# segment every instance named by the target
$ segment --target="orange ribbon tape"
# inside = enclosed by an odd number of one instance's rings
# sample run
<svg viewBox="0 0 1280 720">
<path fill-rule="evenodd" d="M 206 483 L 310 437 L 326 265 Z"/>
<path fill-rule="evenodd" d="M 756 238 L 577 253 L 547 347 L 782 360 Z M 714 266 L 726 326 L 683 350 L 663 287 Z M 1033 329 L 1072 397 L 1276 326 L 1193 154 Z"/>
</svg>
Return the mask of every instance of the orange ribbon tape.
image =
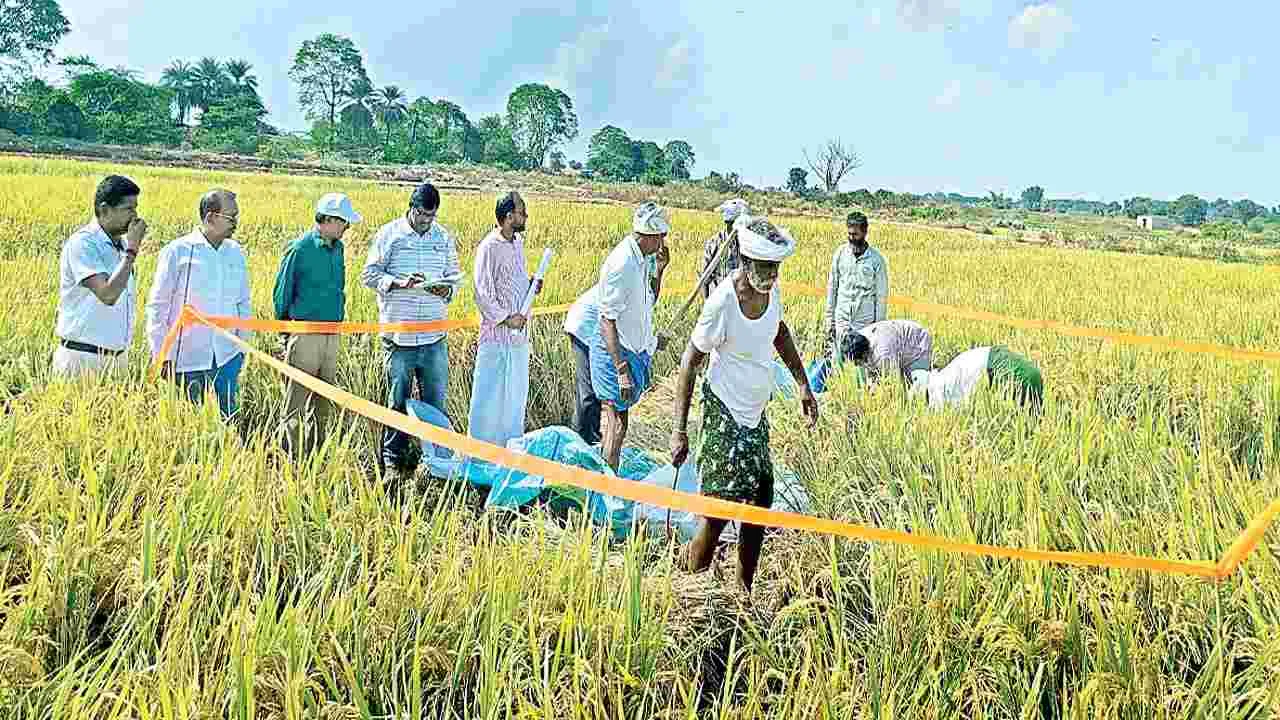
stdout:
<svg viewBox="0 0 1280 720">
<path fill-rule="evenodd" d="M 439 428 L 361 398 L 290 366 L 258 350 L 193 309 L 184 312 L 189 321 L 209 325 L 251 355 L 287 377 L 341 407 L 411 435 L 451 448 L 457 453 L 543 477 L 552 482 L 677 511 L 764 526 L 828 534 L 861 541 L 889 543 L 962 554 L 1087 567 L 1123 569 L 1187 575 L 1219 580 L 1229 577 L 1257 545 L 1280 510 L 1280 500 L 1274 501 L 1247 526 L 1218 563 L 1183 561 L 1125 554 L 1037 550 L 1005 547 L 957 541 L 933 535 L 897 531 L 757 507 L 625 480 L 519 453 Z"/>
</svg>

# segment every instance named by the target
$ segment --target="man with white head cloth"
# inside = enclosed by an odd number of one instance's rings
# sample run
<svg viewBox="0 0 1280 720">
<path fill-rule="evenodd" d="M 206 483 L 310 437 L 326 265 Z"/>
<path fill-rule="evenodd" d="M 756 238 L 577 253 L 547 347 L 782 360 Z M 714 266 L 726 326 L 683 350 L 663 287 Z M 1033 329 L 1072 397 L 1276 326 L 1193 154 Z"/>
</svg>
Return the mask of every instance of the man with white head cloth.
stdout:
<svg viewBox="0 0 1280 720">
<path fill-rule="evenodd" d="M 597 296 L 598 326 L 590 351 L 590 371 L 592 388 L 601 405 L 602 455 L 616 472 L 619 466 L 622 445 L 627 431 L 628 411 L 649 387 L 652 356 L 661 348 L 654 327 L 654 308 L 661 290 L 662 276 L 671 259 L 665 241 L 670 225 L 665 210 L 653 202 L 644 202 L 633 213 L 633 231 L 617 245 L 606 259 L 600 271 Z M 646 260 L 651 256 L 656 258 L 656 276 L 650 277 Z"/>
<path fill-rule="evenodd" d="M 776 350 L 801 390 L 803 410 L 811 428 L 818 420 L 818 406 L 782 311 L 778 281 L 780 263 L 794 252 L 795 243 L 789 234 L 766 220 L 743 215 L 735 221 L 743 265 L 718 286 L 705 303 L 681 362 L 674 406 L 675 425 L 671 437 L 672 462 L 677 468 L 687 459 L 689 451 L 687 424 L 695 374 L 709 355 L 711 361 L 704 377 L 701 448 L 698 460 L 703 495 L 767 508 L 773 503 L 774 473 L 769 450 L 769 424 L 764 411 L 774 390 L 773 358 Z M 726 520 L 705 517 L 687 555 L 688 570 L 695 573 L 709 567 Z M 750 591 L 763 540 L 764 527 L 743 523 L 739 541 L 739 580 Z"/>
<path fill-rule="evenodd" d="M 726 201 L 716 208 L 721 214 L 725 228 L 706 241 L 699 278 L 715 261 L 715 268 L 703 288 L 704 297 L 709 298 L 711 293 L 720 282 L 741 265 L 741 259 L 738 241 L 733 235 L 732 230 L 734 222 L 738 217 L 749 212 L 748 204 L 742 198 L 734 198 Z M 718 250 L 725 243 L 729 244 L 728 248 L 716 258 Z"/>
</svg>

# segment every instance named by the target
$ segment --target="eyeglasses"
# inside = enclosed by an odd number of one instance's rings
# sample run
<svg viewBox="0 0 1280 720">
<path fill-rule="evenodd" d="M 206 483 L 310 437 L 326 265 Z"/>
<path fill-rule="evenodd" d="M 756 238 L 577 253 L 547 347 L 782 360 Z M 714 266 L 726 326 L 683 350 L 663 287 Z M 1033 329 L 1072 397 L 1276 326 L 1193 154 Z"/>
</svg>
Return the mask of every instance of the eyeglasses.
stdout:
<svg viewBox="0 0 1280 720">
<path fill-rule="evenodd" d="M 438 210 L 427 210 L 423 208 L 411 207 L 408 213 L 413 217 L 424 220 L 435 220 Z"/>
<path fill-rule="evenodd" d="M 210 213 L 223 218 L 229 222 L 233 224 L 238 224 L 238 215 L 229 215 L 219 212 L 214 212 Z"/>
</svg>

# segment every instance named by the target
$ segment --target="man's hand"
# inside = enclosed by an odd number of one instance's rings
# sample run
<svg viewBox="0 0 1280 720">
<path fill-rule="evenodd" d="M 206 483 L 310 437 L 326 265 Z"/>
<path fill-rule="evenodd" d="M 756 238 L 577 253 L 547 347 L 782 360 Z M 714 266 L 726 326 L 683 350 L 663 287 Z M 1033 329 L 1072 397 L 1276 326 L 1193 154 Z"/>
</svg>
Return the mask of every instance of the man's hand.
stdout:
<svg viewBox="0 0 1280 720">
<path fill-rule="evenodd" d="M 656 271 L 659 275 L 663 274 L 670 262 L 670 252 L 668 247 L 664 241 L 656 253 Z"/>
<path fill-rule="evenodd" d="M 663 333 L 659 333 L 657 336 L 657 351 L 660 352 L 666 349 L 666 348 L 670 343 L 670 337 Z"/>
<path fill-rule="evenodd" d="M 677 469 L 684 463 L 689 454 L 689 442 L 687 432 L 677 429 L 673 429 L 670 439 L 670 445 L 672 464 Z"/>
<path fill-rule="evenodd" d="M 539 295 L 543 288 L 543 280 L 539 279 L 535 279 L 533 282 L 533 290 L 535 295 Z"/>
<path fill-rule="evenodd" d="M 804 394 L 802 400 L 803 411 L 807 420 L 807 427 L 811 429 L 816 426 L 819 415 L 818 403 L 811 389 L 806 386 L 804 389 Z"/>
<path fill-rule="evenodd" d="M 403 280 L 394 280 L 392 283 L 392 289 L 410 289 L 418 286 L 425 282 L 425 278 L 420 272 L 415 272 Z"/>
<path fill-rule="evenodd" d="M 513 313 L 506 318 L 501 324 L 515 330 L 520 330 L 524 328 L 528 320 L 522 315 L 518 313 Z"/>
<path fill-rule="evenodd" d="M 125 249 L 138 252 L 147 230 L 147 226 L 146 221 L 141 218 L 135 218 L 129 225 L 126 232 L 126 238 Z"/>
<path fill-rule="evenodd" d="M 427 288 L 427 292 L 442 299 L 448 299 L 450 291 L 449 285 L 435 285 Z"/>
<path fill-rule="evenodd" d="M 622 401 L 629 404 L 633 398 L 635 387 L 628 364 L 624 364 L 616 367 L 619 385 L 619 394 Z"/>
<path fill-rule="evenodd" d="M 161 363 L 160 376 L 167 379 L 171 379 L 174 377 L 173 372 L 174 368 L 173 361 L 167 360 Z"/>
</svg>

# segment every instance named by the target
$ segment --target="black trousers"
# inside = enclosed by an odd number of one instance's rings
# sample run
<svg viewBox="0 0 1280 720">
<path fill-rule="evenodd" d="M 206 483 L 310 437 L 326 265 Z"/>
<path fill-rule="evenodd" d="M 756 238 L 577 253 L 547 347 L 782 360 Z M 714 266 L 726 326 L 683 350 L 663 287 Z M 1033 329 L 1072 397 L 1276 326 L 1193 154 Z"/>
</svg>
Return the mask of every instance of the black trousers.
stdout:
<svg viewBox="0 0 1280 720">
<path fill-rule="evenodd" d="M 589 444 L 601 443 L 601 404 L 592 387 L 589 347 L 573 335 L 568 335 L 573 347 L 576 365 L 575 380 L 575 389 L 576 399 L 573 416 L 573 429 Z"/>
</svg>

